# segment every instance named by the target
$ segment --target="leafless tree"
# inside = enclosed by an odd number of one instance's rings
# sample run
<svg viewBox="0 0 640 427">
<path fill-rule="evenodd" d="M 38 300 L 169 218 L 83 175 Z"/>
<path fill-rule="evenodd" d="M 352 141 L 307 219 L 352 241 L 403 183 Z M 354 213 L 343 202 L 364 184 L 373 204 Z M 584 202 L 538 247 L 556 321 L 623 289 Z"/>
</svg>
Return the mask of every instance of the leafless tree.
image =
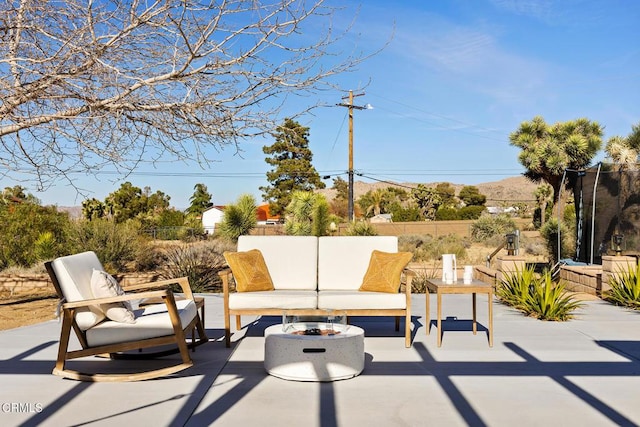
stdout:
<svg viewBox="0 0 640 427">
<path fill-rule="evenodd" d="M 341 53 L 335 45 L 350 29 L 336 35 L 331 23 L 336 11 L 323 4 L 323 0 L 109 0 L 0 0 L 0 175 L 29 174 L 29 180 L 44 188 L 62 178 L 72 182 L 72 172 L 92 172 L 106 165 L 112 165 L 125 174 L 141 163 L 170 159 L 207 164 L 211 153 L 228 145 L 237 150 L 242 139 L 270 132 L 283 118 L 278 115 L 289 95 L 314 93 L 331 85 L 331 77 L 354 69 L 367 56 L 360 52 Z"/>
</svg>

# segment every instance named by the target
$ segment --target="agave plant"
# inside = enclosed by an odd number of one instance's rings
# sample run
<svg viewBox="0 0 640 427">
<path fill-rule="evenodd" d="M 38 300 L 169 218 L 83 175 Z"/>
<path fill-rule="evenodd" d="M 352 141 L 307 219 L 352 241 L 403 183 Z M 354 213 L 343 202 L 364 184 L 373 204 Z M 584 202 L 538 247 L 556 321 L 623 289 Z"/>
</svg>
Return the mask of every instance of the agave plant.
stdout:
<svg viewBox="0 0 640 427">
<path fill-rule="evenodd" d="M 522 270 L 516 269 L 515 273 L 508 275 L 503 279 L 501 284 L 496 289 L 496 296 L 505 303 L 519 309 L 524 309 L 532 288 L 536 285 L 539 280 L 536 275 L 533 267 L 529 267 Z"/>
<path fill-rule="evenodd" d="M 532 266 L 521 271 L 517 269 L 514 274 L 506 277 L 496 289 L 496 295 L 504 302 L 524 312 L 528 315 L 544 320 L 566 320 L 571 318 L 573 311 L 581 306 L 580 302 L 575 300 L 565 292 L 563 283 L 554 284 L 551 273 L 547 270 L 540 278 L 535 272 Z"/>
<path fill-rule="evenodd" d="M 572 312 L 583 304 L 578 301 L 574 300 L 571 296 L 567 295 L 564 289 L 564 285 L 560 283 L 554 285 L 551 273 L 546 271 L 533 288 L 531 293 L 529 294 L 525 308 L 528 314 L 543 320 L 561 321 L 566 320 L 572 317 Z"/>
<path fill-rule="evenodd" d="M 621 271 L 618 275 L 613 276 L 610 281 L 611 289 L 605 292 L 605 299 L 612 302 L 617 305 L 630 307 L 636 309 L 640 309 L 640 260 L 637 265 L 626 270 Z"/>
</svg>

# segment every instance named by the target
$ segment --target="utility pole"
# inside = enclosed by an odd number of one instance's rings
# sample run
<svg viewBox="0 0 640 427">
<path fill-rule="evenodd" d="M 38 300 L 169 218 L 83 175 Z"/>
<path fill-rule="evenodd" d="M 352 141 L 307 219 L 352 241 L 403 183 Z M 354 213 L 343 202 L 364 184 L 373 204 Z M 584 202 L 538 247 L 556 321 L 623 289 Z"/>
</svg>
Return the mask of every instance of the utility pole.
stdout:
<svg viewBox="0 0 640 427">
<path fill-rule="evenodd" d="M 348 175 L 348 219 L 350 222 L 354 221 L 354 173 L 353 150 L 353 110 L 355 109 L 359 110 L 372 109 L 372 105 L 368 104 L 364 106 L 358 106 L 353 104 L 353 99 L 359 96 L 363 96 L 364 92 L 362 93 L 354 94 L 352 90 L 349 90 L 349 95 L 341 99 L 347 100 L 347 103 L 339 103 L 338 106 L 346 107 L 348 108 L 349 122 L 349 134 L 348 132 L 349 142 Z"/>
</svg>

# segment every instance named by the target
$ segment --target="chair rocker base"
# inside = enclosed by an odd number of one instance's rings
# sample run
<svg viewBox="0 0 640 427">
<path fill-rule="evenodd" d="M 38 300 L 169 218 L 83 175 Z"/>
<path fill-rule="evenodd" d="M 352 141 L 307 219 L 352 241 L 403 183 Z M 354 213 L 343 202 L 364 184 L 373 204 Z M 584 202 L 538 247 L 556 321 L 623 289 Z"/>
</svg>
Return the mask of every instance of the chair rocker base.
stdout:
<svg viewBox="0 0 640 427">
<path fill-rule="evenodd" d="M 148 371 L 125 374 L 117 374 L 83 373 L 75 370 L 54 368 L 52 374 L 69 379 L 90 382 L 126 382 L 139 381 L 163 377 L 182 371 L 193 366 L 193 362 L 184 362 L 177 365 L 167 367 Z"/>
</svg>

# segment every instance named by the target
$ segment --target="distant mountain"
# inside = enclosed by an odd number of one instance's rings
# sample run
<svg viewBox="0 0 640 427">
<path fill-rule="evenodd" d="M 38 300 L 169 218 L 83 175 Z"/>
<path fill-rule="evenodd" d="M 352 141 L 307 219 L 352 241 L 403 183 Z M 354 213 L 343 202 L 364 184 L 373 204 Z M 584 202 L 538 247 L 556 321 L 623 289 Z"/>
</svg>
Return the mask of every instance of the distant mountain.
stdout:
<svg viewBox="0 0 640 427">
<path fill-rule="evenodd" d="M 469 184 L 478 188 L 479 192 L 487 197 L 487 206 L 497 206 L 514 204 L 520 202 L 527 202 L 531 204 L 535 203 L 534 191 L 539 186 L 522 176 L 516 176 L 503 179 L 499 181 L 476 184 Z M 396 185 L 380 182 L 372 183 L 367 183 L 359 181 L 354 181 L 354 197 L 356 200 L 361 196 L 371 190 L 375 190 L 381 188 L 393 187 L 402 188 L 408 191 L 412 188 L 416 187 L 419 183 L 399 183 Z M 331 189 L 318 190 L 330 200 L 335 197 L 335 190 Z M 467 184 L 451 184 L 456 190 L 456 194 Z M 422 183 L 428 187 L 434 187 L 441 182 L 432 182 L 430 183 Z"/>
</svg>

